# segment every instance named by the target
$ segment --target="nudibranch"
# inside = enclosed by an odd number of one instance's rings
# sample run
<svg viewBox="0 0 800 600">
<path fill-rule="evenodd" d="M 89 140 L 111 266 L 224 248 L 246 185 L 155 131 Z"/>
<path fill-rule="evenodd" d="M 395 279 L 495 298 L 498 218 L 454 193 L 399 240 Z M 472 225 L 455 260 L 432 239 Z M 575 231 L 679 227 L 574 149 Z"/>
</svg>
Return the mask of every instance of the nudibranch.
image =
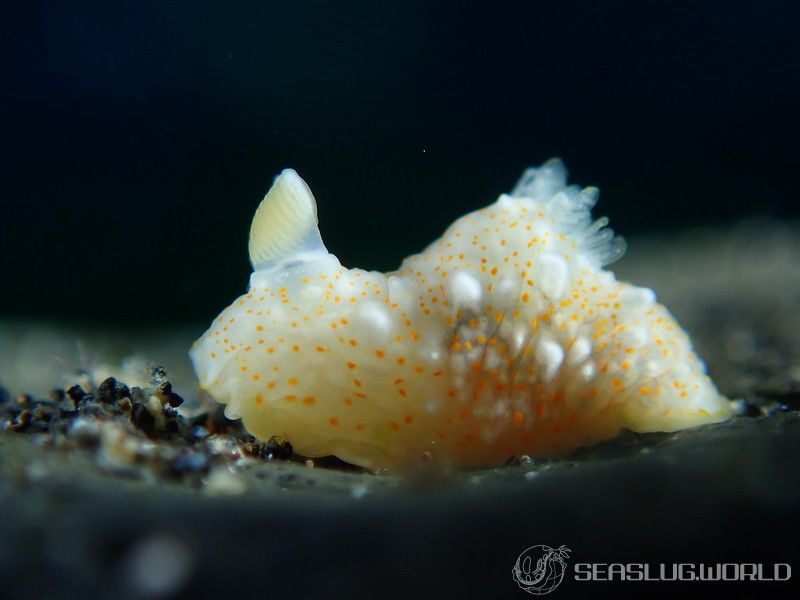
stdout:
<svg viewBox="0 0 800 600">
<path fill-rule="evenodd" d="M 615 436 L 624 428 L 638 432 L 669 431 L 725 420 L 733 414 L 732 404 L 717 391 L 685 333 L 650 290 L 619 281 L 603 267 L 623 255 L 625 244 L 607 228 L 608 219 L 591 220 L 598 189 L 567 185 L 566 170 L 558 159 L 527 170 L 511 193 L 501 195 L 495 203 L 460 218 L 421 253 L 406 258 L 398 270 L 387 274 L 346 268 L 323 246 L 314 197 L 305 182 L 290 168 L 280 174 L 258 208 L 251 226 L 249 248 L 253 269 L 248 292 L 226 308 L 190 351 L 200 387 L 225 406 L 228 418 L 241 418 L 247 430 L 262 440 L 275 436 L 290 441 L 297 453 L 311 457 L 330 455 L 372 469 L 401 466 L 427 454 L 450 465 L 497 466 L 513 455 L 554 456 Z"/>
</svg>

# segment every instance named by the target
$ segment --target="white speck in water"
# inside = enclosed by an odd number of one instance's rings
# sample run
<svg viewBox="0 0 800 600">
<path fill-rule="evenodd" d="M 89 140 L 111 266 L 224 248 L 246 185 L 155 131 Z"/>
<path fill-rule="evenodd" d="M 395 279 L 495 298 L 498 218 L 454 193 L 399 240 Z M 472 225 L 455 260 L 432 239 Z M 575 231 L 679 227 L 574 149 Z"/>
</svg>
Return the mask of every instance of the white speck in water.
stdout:
<svg viewBox="0 0 800 600">
<path fill-rule="evenodd" d="M 125 560 L 124 567 L 125 578 L 136 595 L 147 597 L 158 597 L 171 596 L 182 589 L 190 577 L 194 560 L 189 546 L 181 540 L 169 534 L 155 534 L 140 541 L 131 549 Z"/>
<path fill-rule="evenodd" d="M 369 487 L 365 484 L 356 484 L 351 489 L 351 495 L 353 499 L 359 500 L 365 497 L 369 492 Z"/>
</svg>

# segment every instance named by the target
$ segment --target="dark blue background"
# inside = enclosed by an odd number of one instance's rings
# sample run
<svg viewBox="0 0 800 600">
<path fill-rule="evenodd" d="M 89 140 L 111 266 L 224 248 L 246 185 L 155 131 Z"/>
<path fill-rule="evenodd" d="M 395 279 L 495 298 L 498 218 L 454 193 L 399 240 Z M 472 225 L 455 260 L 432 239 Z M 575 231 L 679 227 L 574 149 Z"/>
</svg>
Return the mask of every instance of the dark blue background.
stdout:
<svg viewBox="0 0 800 600">
<path fill-rule="evenodd" d="M 577 182 L 601 187 L 600 210 L 623 235 L 731 221 L 753 214 L 798 217 L 800 12 L 789 2 L 702 1 L 444 2 L 187 2 L 181 3 L 37 2 L 0 10 L 0 269 L 5 287 L 0 296 L 0 313 L 139 321 L 209 319 L 247 285 L 246 235 L 252 214 L 276 172 L 289 165 L 298 169 L 316 192 L 325 243 L 346 265 L 387 270 L 437 236 L 456 216 L 487 203 L 511 187 L 523 168 L 559 154 Z"/>
</svg>

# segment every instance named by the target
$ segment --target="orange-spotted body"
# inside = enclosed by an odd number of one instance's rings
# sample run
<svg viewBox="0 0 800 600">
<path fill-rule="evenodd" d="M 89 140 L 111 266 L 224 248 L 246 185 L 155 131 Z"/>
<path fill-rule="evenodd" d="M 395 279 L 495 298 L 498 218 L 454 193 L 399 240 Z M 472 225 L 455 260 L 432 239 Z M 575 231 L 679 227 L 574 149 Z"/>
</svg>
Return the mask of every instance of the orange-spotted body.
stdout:
<svg viewBox="0 0 800 600">
<path fill-rule="evenodd" d="M 251 258 L 255 268 L 248 291 L 221 314 L 190 352 L 203 389 L 227 406 L 227 415 L 242 418 L 247 429 L 262 440 L 275 435 L 290 441 L 298 453 L 308 456 L 336 455 L 346 461 L 371 468 L 390 467 L 417 460 L 425 451 L 445 462 L 472 466 L 501 464 L 511 455 L 553 456 L 614 436 L 623 428 L 639 431 L 667 431 L 727 419 L 732 413 L 731 404 L 716 391 L 685 334 L 651 291 L 616 281 L 612 273 L 601 268 L 622 254 L 623 244 L 599 221 L 589 218 L 597 190 L 566 187 L 566 173 L 558 160 L 527 171 L 511 195 L 502 195 L 495 204 L 460 218 L 422 253 L 407 258 L 396 272 L 386 274 L 346 268 L 321 244 L 313 196 L 294 171 L 283 171 L 260 207 L 251 230 Z"/>
</svg>

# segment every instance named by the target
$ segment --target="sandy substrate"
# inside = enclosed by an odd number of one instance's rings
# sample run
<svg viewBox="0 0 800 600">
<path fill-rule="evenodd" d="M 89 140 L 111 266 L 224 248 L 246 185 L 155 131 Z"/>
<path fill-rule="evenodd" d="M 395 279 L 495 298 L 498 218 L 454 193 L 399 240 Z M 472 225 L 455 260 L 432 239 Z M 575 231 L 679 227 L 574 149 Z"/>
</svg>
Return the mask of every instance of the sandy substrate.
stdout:
<svg viewBox="0 0 800 600">
<path fill-rule="evenodd" d="M 0 571 L 4 597 L 144 597 L 265 595 L 331 597 L 347 589 L 349 597 L 465 596 L 523 597 L 510 575 L 518 553 L 534 544 L 568 545 L 574 562 L 798 562 L 800 496 L 800 226 L 754 221 L 728 229 L 688 231 L 659 238 L 629 240 L 629 253 L 614 269 L 620 278 L 652 287 L 690 333 L 722 392 L 748 402 L 747 414 L 728 423 L 672 434 L 626 435 L 561 461 L 520 461 L 496 470 L 450 472 L 429 464 L 405 475 L 379 476 L 318 460 L 312 468 L 278 448 L 257 443 L 198 400 L 185 350 L 206 324 L 179 330 L 126 331 L 77 325 L 0 321 L 0 383 L 12 393 L 5 401 L 18 424 L 0 434 Z M 90 397 L 55 396 L 37 414 L 34 400 L 78 383 Z M 618 589 L 621 596 L 671 590 L 670 584 L 629 584 Z M 785 583 L 751 583 L 753 594 L 778 596 L 789 593 Z M 592 589 L 567 577 L 559 594 L 594 593 Z M 167 370 L 171 387 L 151 372 L 156 363 Z M 91 429 L 95 416 L 108 425 Z M 95 388 L 110 376 L 120 381 Z"/>
</svg>

